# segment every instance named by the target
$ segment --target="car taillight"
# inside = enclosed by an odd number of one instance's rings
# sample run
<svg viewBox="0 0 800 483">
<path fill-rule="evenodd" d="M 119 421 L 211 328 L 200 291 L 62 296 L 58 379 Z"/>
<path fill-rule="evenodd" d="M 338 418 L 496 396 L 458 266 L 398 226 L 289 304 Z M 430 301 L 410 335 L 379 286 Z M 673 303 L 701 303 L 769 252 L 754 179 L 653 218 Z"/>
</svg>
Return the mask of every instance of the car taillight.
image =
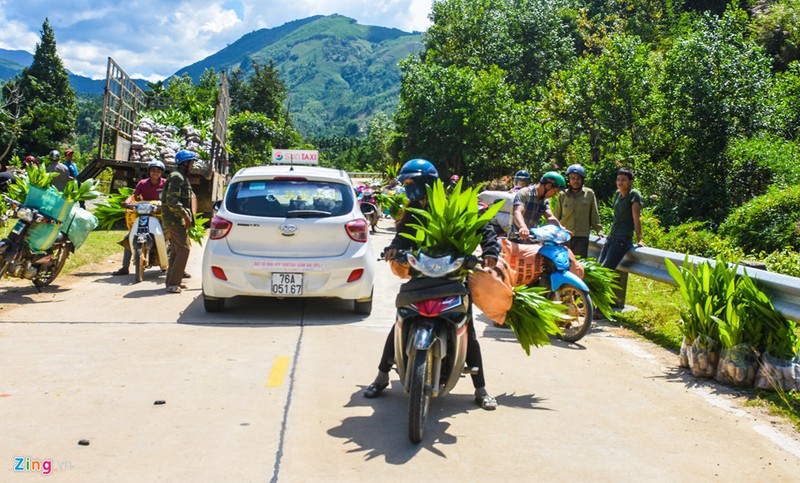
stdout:
<svg viewBox="0 0 800 483">
<path fill-rule="evenodd" d="M 224 271 L 221 267 L 215 266 L 211 266 L 212 273 L 215 277 L 224 281 L 228 280 L 226 275 Z"/>
<path fill-rule="evenodd" d="M 347 280 L 347 283 L 351 283 L 358 280 L 363 276 L 364 270 L 363 268 L 359 268 L 352 271 Z"/>
<path fill-rule="evenodd" d="M 218 217 L 213 217 L 210 223 L 210 239 L 214 240 L 224 238 L 229 232 L 232 226 L 232 223 L 222 218 Z"/>
<path fill-rule="evenodd" d="M 349 237 L 353 240 L 357 242 L 366 242 L 368 239 L 369 225 L 365 219 L 356 219 L 345 224 L 345 228 Z"/>
</svg>

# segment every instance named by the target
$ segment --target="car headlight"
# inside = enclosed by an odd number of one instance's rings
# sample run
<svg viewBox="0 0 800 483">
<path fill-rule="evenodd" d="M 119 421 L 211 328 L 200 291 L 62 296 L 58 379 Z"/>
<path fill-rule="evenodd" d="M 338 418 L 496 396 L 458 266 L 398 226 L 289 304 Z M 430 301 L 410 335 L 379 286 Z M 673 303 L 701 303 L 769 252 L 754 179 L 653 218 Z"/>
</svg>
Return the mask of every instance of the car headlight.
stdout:
<svg viewBox="0 0 800 483">
<path fill-rule="evenodd" d="M 19 219 L 28 223 L 32 222 L 34 218 L 34 213 L 30 208 L 24 207 L 18 209 L 16 214 Z"/>
</svg>

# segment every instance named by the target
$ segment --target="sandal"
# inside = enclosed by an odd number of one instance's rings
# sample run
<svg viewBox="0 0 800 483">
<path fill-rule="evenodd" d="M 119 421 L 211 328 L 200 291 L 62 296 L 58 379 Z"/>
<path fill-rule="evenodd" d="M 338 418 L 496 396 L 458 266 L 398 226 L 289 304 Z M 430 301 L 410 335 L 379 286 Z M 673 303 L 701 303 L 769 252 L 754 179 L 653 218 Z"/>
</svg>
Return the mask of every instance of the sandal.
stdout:
<svg viewBox="0 0 800 483">
<path fill-rule="evenodd" d="M 484 410 L 494 410 L 497 408 L 498 404 L 495 398 L 487 394 L 482 396 L 476 396 L 475 399 L 476 403 Z"/>
<path fill-rule="evenodd" d="M 364 397 L 369 398 L 374 398 L 378 396 L 382 391 L 388 387 L 388 383 L 378 384 L 374 382 L 366 387 L 363 392 Z"/>
</svg>

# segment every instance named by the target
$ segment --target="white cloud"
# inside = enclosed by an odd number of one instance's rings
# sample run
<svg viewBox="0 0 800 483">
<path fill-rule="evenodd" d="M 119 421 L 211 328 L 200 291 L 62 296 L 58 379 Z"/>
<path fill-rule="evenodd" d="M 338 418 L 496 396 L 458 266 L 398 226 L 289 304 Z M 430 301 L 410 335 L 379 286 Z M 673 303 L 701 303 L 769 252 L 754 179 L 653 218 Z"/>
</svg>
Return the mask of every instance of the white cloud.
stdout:
<svg viewBox="0 0 800 483">
<path fill-rule="evenodd" d="M 398 28 L 407 31 L 425 31 L 430 23 L 428 18 L 433 0 L 295 0 L 288 2 L 273 0 L 139 0 L 115 5 L 103 0 L 85 0 L 65 2 L 56 0 L 0 0 L 0 48 L 25 50 L 33 53 L 38 42 L 43 21 L 48 17 L 55 34 L 59 54 L 66 68 L 75 73 L 98 79 L 105 77 L 108 56 L 112 57 L 129 75 L 154 81 L 164 79 L 179 69 L 196 62 L 218 51 L 248 33 L 259 29 L 277 27 L 287 22 L 315 15 L 328 15 L 336 13 L 356 19 L 361 24 Z"/>
</svg>

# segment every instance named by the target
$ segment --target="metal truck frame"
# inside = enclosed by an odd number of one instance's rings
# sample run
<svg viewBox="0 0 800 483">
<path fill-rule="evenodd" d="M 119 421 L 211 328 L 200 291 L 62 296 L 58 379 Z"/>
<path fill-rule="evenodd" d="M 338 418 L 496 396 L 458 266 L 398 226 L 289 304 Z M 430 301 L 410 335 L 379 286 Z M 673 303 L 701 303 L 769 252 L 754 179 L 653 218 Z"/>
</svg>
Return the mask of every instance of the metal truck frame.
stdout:
<svg viewBox="0 0 800 483">
<path fill-rule="evenodd" d="M 132 160 L 132 136 L 140 115 L 147 107 L 148 97 L 120 67 L 110 56 L 108 64 L 97 157 L 79 173 L 78 180 L 84 181 L 90 178 L 95 178 L 104 170 L 108 168 L 112 169 L 112 183 L 110 188 L 112 192 L 122 187 L 133 187 L 138 181 L 147 177 L 147 163 Z M 230 104 L 226 74 L 222 72 L 216 101 L 210 157 L 207 169 L 192 169 L 189 178 L 198 201 L 198 211 L 211 214 L 214 202 L 223 197 L 228 175 L 228 159 L 226 145 L 228 120 Z M 163 159 L 168 173 L 176 168 L 173 160 Z"/>
</svg>

